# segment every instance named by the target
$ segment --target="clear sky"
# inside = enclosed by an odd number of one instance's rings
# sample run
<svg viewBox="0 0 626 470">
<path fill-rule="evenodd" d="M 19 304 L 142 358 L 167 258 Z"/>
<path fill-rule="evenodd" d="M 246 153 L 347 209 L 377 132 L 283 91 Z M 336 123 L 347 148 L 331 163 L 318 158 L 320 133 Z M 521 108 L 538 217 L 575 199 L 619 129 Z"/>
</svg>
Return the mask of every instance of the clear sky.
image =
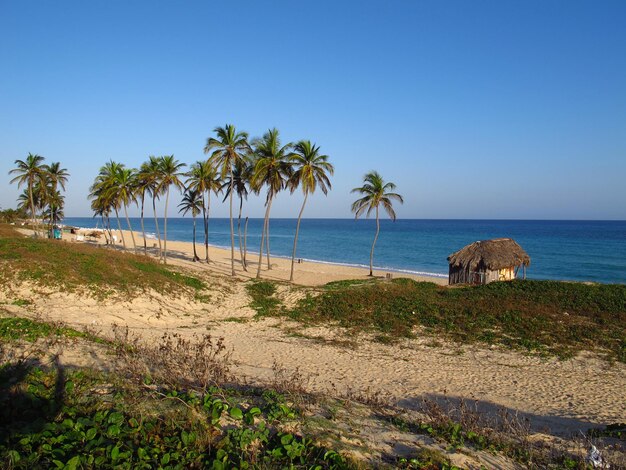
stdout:
<svg viewBox="0 0 626 470">
<path fill-rule="evenodd" d="M 314 195 L 304 217 L 350 217 L 351 189 L 361 184 L 363 174 L 373 169 L 395 183 L 406 203 L 396 211 L 401 218 L 489 218 L 626 219 L 626 1 L 420 1 L 416 0 L 344 1 L 74 1 L 0 0 L 0 207 L 14 207 L 18 189 L 7 182 L 14 160 L 32 152 L 61 163 L 71 173 L 66 202 L 66 216 L 89 216 L 88 188 L 101 165 L 111 158 L 135 168 L 150 155 L 173 154 L 187 164 L 203 158 L 202 148 L 215 126 L 231 123 L 257 137 L 270 127 L 277 127 L 286 141 L 306 138 L 318 143 L 337 168 L 330 196 Z M 301 198 L 280 194 L 271 212 L 274 217 L 296 217 Z M 248 215 L 261 218 L 263 200 L 251 198 Z M 214 216 L 227 216 L 227 206 L 216 206 Z"/>
</svg>

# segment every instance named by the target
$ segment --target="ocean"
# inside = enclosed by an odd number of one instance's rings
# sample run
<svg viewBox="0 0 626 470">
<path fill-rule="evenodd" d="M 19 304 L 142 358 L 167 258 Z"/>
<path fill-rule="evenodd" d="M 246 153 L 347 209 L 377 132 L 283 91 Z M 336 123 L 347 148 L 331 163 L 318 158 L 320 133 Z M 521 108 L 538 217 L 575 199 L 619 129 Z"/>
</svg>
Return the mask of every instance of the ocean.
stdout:
<svg viewBox="0 0 626 470">
<path fill-rule="evenodd" d="M 393 221 L 381 219 L 381 229 L 374 256 L 374 264 L 377 269 L 447 278 L 448 266 L 447 257 L 464 246 L 478 240 L 502 237 L 514 238 L 531 257 L 531 265 L 526 274 L 529 279 L 542 279 L 626 283 L 626 221 L 558 221 L 536 220 L 434 220 L 406 219 Z M 301 224 L 297 257 L 308 260 L 365 267 L 369 266 L 370 247 L 375 233 L 375 221 L 371 219 L 303 219 Z M 291 257 L 296 219 L 270 219 L 270 245 L 272 256 Z M 209 243 L 213 246 L 230 247 L 229 219 L 221 218 L 209 220 Z M 168 240 L 192 241 L 192 218 L 168 218 Z M 250 219 L 248 227 L 248 251 L 258 253 L 263 219 Z M 70 217 L 64 220 L 64 224 L 86 228 L 101 224 L 99 219 Z M 202 218 L 198 218 L 197 241 L 201 246 L 204 238 Z M 154 219 L 145 218 L 146 233 L 155 234 Z M 134 231 L 140 231 L 140 218 L 130 218 Z M 159 228 L 163 231 L 163 221 L 159 219 Z M 127 228 L 122 218 L 123 229 Z M 112 225 L 117 226 L 113 218 Z"/>
</svg>

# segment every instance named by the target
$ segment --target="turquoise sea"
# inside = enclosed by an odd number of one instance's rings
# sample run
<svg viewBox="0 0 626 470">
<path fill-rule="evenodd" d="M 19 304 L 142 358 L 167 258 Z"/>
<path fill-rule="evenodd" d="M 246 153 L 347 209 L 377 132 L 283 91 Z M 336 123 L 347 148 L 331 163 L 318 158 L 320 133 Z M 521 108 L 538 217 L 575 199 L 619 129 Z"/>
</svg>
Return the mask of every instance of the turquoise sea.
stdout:
<svg viewBox="0 0 626 470">
<path fill-rule="evenodd" d="M 376 246 L 374 264 L 381 269 L 443 277 L 447 277 L 447 256 L 473 241 L 502 237 L 514 238 L 532 257 L 528 277 L 534 279 L 589 281 L 608 283 L 626 283 L 626 221 L 558 221 L 536 220 L 436 220 L 404 219 L 394 222 L 382 219 L 380 236 Z M 357 266 L 369 266 L 369 252 L 375 231 L 375 221 L 370 219 L 302 219 L 297 257 L 309 260 Z M 272 219 L 270 223 L 270 242 L 272 255 L 290 258 L 296 219 Z M 209 219 L 209 243 L 214 246 L 230 247 L 229 219 Z M 192 220 L 188 218 L 169 218 L 168 223 L 168 240 L 192 241 Z M 258 252 L 263 219 L 250 219 L 248 227 L 248 250 Z M 100 220 L 91 218 L 66 218 L 64 224 L 80 227 L 96 227 Z M 146 218 L 146 233 L 155 234 L 154 219 Z M 201 220 L 198 218 L 198 242 L 202 244 L 204 235 Z M 139 218 L 130 218 L 133 230 L 140 231 Z M 163 220 L 158 223 L 162 231 Z"/>
</svg>

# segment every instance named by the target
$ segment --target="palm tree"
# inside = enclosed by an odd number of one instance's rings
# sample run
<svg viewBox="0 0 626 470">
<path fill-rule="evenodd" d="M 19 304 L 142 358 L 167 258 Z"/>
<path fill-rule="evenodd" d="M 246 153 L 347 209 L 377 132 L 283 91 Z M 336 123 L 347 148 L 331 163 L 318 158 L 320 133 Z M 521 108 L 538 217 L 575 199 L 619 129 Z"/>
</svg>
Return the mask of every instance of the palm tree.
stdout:
<svg viewBox="0 0 626 470">
<path fill-rule="evenodd" d="M 334 171 L 333 165 L 328 162 L 328 155 L 319 155 L 319 147 L 307 140 L 304 140 L 297 143 L 294 148 L 294 152 L 291 158 L 291 162 L 293 166 L 293 173 L 289 182 L 292 194 L 300 185 L 304 195 L 303 203 L 298 217 L 292 255 L 290 277 L 290 281 L 293 281 L 294 265 L 301 218 L 309 195 L 315 192 L 316 188 L 319 186 L 322 192 L 326 195 L 331 186 L 328 175 L 333 175 Z"/>
<path fill-rule="evenodd" d="M 203 198 L 198 190 L 191 189 L 187 189 L 184 194 L 182 201 L 179 205 L 179 212 L 184 215 L 191 211 L 193 219 L 193 248 L 194 256 L 193 261 L 195 262 L 200 260 L 196 251 L 196 217 L 204 207 L 203 206 Z"/>
<path fill-rule="evenodd" d="M 44 165 L 44 170 L 46 175 L 50 181 L 52 186 L 53 190 L 57 190 L 59 185 L 65 192 L 65 185 L 69 176 L 67 169 L 60 167 L 60 162 L 53 162 L 49 165 Z"/>
<path fill-rule="evenodd" d="M 42 179 L 44 158 L 38 155 L 29 153 L 26 160 L 14 160 L 17 167 L 9 171 L 9 174 L 16 174 L 18 175 L 9 182 L 12 184 L 17 182 L 19 187 L 26 183 L 29 196 L 30 208 L 31 215 L 33 226 L 35 225 L 35 206 L 34 202 L 33 189 L 36 183 Z"/>
<path fill-rule="evenodd" d="M 236 164 L 233 170 L 232 177 L 233 181 L 232 186 L 230 178 L 226 179 L 221 188 L 226 190 L 223 202 L 230 196 L 231 186 L 237 194 L 240 200 L 237 224 L 238 239 L 241 259 L 244 271 L 247 271 L 246 253 L 243 248 L 242 244 L 241 223 L 243 201 L 245 197 L 246 201 L 249 193 L 248 187 L 250 183 L 250 179 L 252 172 L 252 165 L 247 158 L 242 162 Z"/>
<path fill-rule="evenodd" d="M 281 144 L 278 130 L 274 127 L 264 134 L 262 138 L 254 140 L 253 144 L 256 161 L 252 178 L 252 185 L 255 191 L 259 193 L 263 186 L 267 185 L 266 208 L 263 232 L 261 238 L 261 245 L 259 253 L 259 263 L 256 277 L 259 278 L 261 269 L 264 242 L 267 236 L 267 253 L 268 269 L 271 269 L 269 243 L 269 219 L 272 201 L 275 195 L 284 188 L 292 173 L 291 166 L 289 160 L 293 154 L 289 152 L 293 145 L 289 143 L 283 146 Z"/>
<path fill-rule="evenodd" d="M 207 263 L 210 262 L 208 247 L 208 236 L 210 209 L 210 201 L 211 191 L 217 195 L 221 190 L 221 181 L 216 169 L 207 161 L 198 161 L 190 166 L 190 171 L 186 173 L 187 178 L 186 183 L 188 189 L 193 189 L 197 191 L 202 199 L 202 206 L 205 237 L 204 241 L 205 249 L 205 259 Z M 205 192 L 207 195 L 207 200 L 206 205 L 204 198 Z"/>
<path fill-rule="evenodd" d="M 143 238 L 144 250 L 144 254 L 147 255 L 147 243 L 144 222 L 144 209 L 146 192 L 149 192 L 153 184 L 151 171 L 149 162 L 143 162 L 135 175 L 135 180 L 134 184 L 135 190 L 135 196 L 140 198 L 140 220 Z"/>
<path fill-rule="evenodd" d="M 156 209 L 156 201 L 162 193 L 160 189 L 161 178 L 160 161 L 160 157 L 150 156 L 148 161 L 145 165 L 145 177 L 147 181 L 147 192 L 151 195 L 153 212 L 155 224 L 155 228 L 158 240 L 159 250 L 159 258 L 162 258 L 162 245 Z"/>
<path fill-rule="evenodd" d="M 60 162 L 53 162 L 49 165 L 43 165 L 43 180 L 45 180 L 44 189 L 45 197 L 44 195 L 46 209 L 45 213 L 49 223 L 49 230 L 52 230 L 53 226 L 57 224 L 64 215 L 63 210 L 64 202 L 64 198 L 60 193 L 59 186 L 64 190 L 69 174 L 65 168 L 61 168 Z"/>
<path fill-rule="evenodd" d="M 136 202 L 135 171 L 136 170 L 124 168 L 124 164 L 120 164 L 117 169 L 114 179 L 114 188 L 119 205 L 123 206 L 127 223 L 131 236 L 135 253 L 137 252 L 137 249 L 134 234 L 131 225 L 127 210 L 128 205 L 131 203 Z"/>
<path fill-rule="evenodd" d="M 105 230 L 105 239 L 107 239 L 107 244 L 113 243 L 112 232 L 110 224 L 110 213 L 111 207 L 109 203 L 103 198 L 95 197 L 91 203 L 91 208 L 94 213 L 94 218 L 98 216 L 101 217 L 102 223 Z"/>
<path fill-rule="evenodd" d="M 90 198 L 94 199 L 97 207 L 107 207 L 114 210 L 116 216 L 118 227 L 124 248 L 126 249 L 126 244 L 119 217 L 120 200 L 118 197 L 116 178 L 117 174 L 123 169 L 124 165 L 111 160 L 99 169 L 99 173 L 96 177 L 90 189 Z"/>
<path fill-rule="evenodd" d="M 50 194 L 46 204 L 46 206 L 42 214 L 43 218 L 48 221 L 48 229 L 52 230 L 54 226 L 58 224 L 60 220 L 64 217 L 64 213 L 63 209 L 64 203 L 64 198 L 58 191 Z"/>
<path fill-rule="evenodd" d="M 164 233 L 163 256 L 164 263 L 167 263 L 167 214 L 170 190 L 172 185 L 176 188 L 181 189 L 185 187 L 179 177 L 182 175 L 180 171 L 185 165 L 174 158 L 174 155 L 160 156 L 159 169 L 160 180 L 158 190 L 166 193 L 166 199 L 164 213 Z"/>
<path fill-rule="evenodd" d="M 210 165 L 221 170 L 221 176 L 223 180 L 228 174 L 230 181 L 230 191 L 229 198 L 230 214 L 231 254 L 231 266 L 232 276 L 235 276 L 234 261 L 234 231 L 232 207 L 233 189 L 234 183 L 233 172 L 234 168 L 239 162 L 243 162 L 246 154 L 250 151 L 250 147 L 248 143 L 248 134 L 245 132 L 237 132 L 234 125 L 227 124 L 223 127 L 217 127 L 213 130 L 216 134 L 217 138 L 209 138 L 204 149 L 205 154 L 209 153 L 213 150 L 208 160 Z"/>
<path fill-rule="evenodd" d="M 390 182 L 385 183 L 380 174 L 375 171 L 371 171 L 364 176 L 364 185 L 353 189 L 351 193 L 359 193 L 364 196 L 357 200 L 352 204 L 351 209 L 355 214 L 355 220 L 367 210 L 367 218 L 375 209 L 376 219 L 376 234 L 374 238 L 370 254 L 370 269 L 369 276 L 373 276 L 373 262 L 374 248 L 380 231 L 379 214 L 379 207 L 381 204 L 391 219 L 395 221 L 396 215 L 392 205 L 392 200 L 396 200 L 403 204 L 403 199 L 401 195 L 386 191 L 391 191 L 395 189 L 396 185 Z"/>
</svg>

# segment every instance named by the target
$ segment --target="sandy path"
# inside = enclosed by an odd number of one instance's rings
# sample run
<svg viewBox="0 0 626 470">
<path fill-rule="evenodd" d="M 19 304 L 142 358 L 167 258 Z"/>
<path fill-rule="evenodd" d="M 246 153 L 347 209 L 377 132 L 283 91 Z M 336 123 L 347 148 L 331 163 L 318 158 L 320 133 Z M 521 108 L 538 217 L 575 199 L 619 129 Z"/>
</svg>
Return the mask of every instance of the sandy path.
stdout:
<svg viewBox="0 0 626 470">
<path fill-rule="evenodd" d="M 165 331 L 175 331 L 183 335 L 210 333 L 215 337 L 223 337 L 237 365 L 235 371 L 254 380 L 266 380 L 272 376 L 272 366 L 276 363 L 290 371 L 297 369 L 309 379 L 308 387 L 313 391 L 326 392 L 353 390 L 357 392 L 387 394 L 407 409 L 417 407 L 423 397 L 455 399 L 459 397 L 477 400 L 480 410 L 493 411 L 499 407 L 521 412 L 530 418 L 534 428 L 564 434 L 611 423 L 626 421 L 626 365 L 609 364 L 588 355 L 562 362 L 555 359 L 541 359 L 503 350 L 466 347 L 461 351 L 449 346 L 427 347 L 428 340 L 405 340 L 395 345 L 384 345 L 370 341 L 364 336 L 352 337 L 346 333 L 323 327 L 305 328 L 299 324 L 274 318 L 253 320 L 254 313 L 248 306 L 243 285 L 239 282 L 222 303 L 208 306 L 180 300 L 162 304 L 158 296 L 105 305 L 70 294 L 51 294 L 44 302 L 32 296 L 34 303 L 26 308 L 10 305 L 9 299 L 4 299 L 6 310 L 16 314 L 42 315 L 65 322 L 77 328 L 88 326 L 107 334 L 113 324 L 126 326 L 149 341 L 157 340 Z M 336 339 L 353 342 L 339 346 L 331 342 Z M 16 298 L 29 298 L 28 291 L 21 291 Z"/>
</svg>

